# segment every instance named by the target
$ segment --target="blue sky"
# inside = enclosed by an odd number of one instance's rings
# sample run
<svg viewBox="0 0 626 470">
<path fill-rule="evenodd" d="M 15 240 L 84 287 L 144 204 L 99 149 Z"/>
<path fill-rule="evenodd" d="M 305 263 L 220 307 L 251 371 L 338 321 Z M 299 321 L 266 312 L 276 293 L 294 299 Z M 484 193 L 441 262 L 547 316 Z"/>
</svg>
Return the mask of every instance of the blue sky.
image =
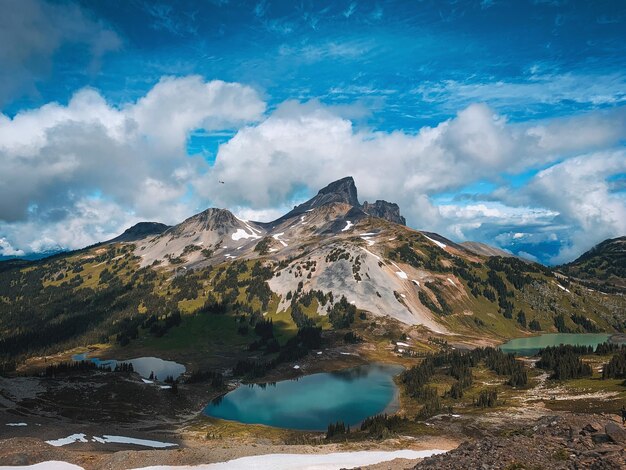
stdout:
<svg viewBox="0 0 626 470">
<path fill-rule="evenodd" d="M 625 185 L 626 91 L 626 3 L 618 1 L 302 1 L 86 1 L 0 0 L 0 163 L 4 168 L 0 181 L 0 256 L 82 246 L 116 233 L 132 222 L 148 218 L 173 223 L 210 205 L 225 206 L 249 218 L 271 218 L 336 177 L 354 174 L 362 198 L 397 200 L 412 227 L 437 231 L 456 240 L 471 239 L 487 242 L 546 263 L 566 262 L 605 238 L 626 234 Z M 228 179 L 228 189 L 216 187 L 217 179 Z"/>
</svg>

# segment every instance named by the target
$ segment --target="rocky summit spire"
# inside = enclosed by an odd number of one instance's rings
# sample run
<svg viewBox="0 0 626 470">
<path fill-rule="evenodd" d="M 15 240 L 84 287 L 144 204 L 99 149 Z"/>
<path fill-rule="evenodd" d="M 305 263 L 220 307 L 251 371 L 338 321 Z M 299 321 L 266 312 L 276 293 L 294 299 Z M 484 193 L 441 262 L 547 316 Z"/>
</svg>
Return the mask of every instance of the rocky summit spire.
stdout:
<svg viewBox="0 0 626 470">
<path fill-rule="evenodd" d="M 284 220 L 304 213 L 307 211 L 333 203 L 345 203 L 360 208 L 357 195 L 357 189 L 355 185 L 354 180 L 350 175 L 329 184 L 318 192 L 318 194 L 309 200 L 295 207 L 291 211 L 270 224 L 274 225 Z"/>
<path fill-rule="evenodd" d="M 316 197 L 308 202 L 313 202 L 318 206 L 334 202 L 340 202 L 345 203 L 359 208 L 359 203 L 357 193 L 357 189 L 353 177 L 349 176 L 331 183 L 319 191 Z"/>
<path fill-rule="evenodd" d="M 406 225 L 406 220 L 400 213 L 399 207 L 396 203 L 392 203 L 382 200 L 378 200 L 374 203 L 369 203 L 365 201 L 362 206 L 362 210 L 370 216 L 381 218 L 400 225 Z"/>
</svg>

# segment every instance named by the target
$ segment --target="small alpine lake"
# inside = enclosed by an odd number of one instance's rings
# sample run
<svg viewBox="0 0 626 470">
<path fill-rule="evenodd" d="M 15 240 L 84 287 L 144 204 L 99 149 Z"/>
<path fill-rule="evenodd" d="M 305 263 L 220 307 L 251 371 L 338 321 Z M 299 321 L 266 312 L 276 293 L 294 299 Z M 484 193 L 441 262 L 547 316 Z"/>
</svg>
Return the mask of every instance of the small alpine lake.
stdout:
<svg viewBox="0 0 626 470">
<path fill-rule="evenodd" d="M 331 422 L 343 421 L 347 425 L 354 426 L 368 417 L 384 412 L 394 412 L 397 408 L 397 388 L 392 378 L 404 369 L 400 366 L 374 364 L 355 367 L 338 371 L 308 375 L 292 380 L 285 380 L 270 384 L 259 384 L 241 385 L 236 389 L 214 400 L 205 407 L 204 413 L 211 417 L 251 424 L 262 424 L 276 427 L 312 431 L 324 431 Z"/>
<path fill-rule="evenodd" d="M 608 341 L 611 335 L 604 333 L 587 333 L 583 334 L 565 333 L 558 333 L 554 334 L 544 334 L 536 336 L 521 338 L 515 338 L 499 346 L 502 351 L 506 353 L 514 353 L 521 356 L 532 356 L 538 353 L 542 349 L 549 346 L 557 346 L 561 344 L 597 347 L 597 345 Z"/>
<path fill-rule="evenodd" d="M 153 379 L 164 381 L 167 377 L 171 377 L 175 380 L 187 370 L 184 365 L 172 361 L 168 361 L 154 357 L 142 357 L 120 361 L 113 359 L 100 359 L 96 357 L 88 357 L 88 353 L 82 353 L 71 356 L 73 361 L 91 361 L 99 367 L 110 367 L 113 371 L 117 364 L 125 363 L 129 363 L 133 365 L 133 369 L 141 376 L 147 379 L 153 374 Z"/>
</svg>

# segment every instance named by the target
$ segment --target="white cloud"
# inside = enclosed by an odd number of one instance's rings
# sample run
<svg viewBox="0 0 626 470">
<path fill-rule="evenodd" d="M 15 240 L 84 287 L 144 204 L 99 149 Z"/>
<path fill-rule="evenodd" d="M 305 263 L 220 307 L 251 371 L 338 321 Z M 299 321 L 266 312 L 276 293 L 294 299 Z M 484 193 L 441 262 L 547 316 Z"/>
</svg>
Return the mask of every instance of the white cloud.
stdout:
<svg viewBox="0 0 626 470">
<path fill-rule="evenodd" d="M 188 132 L 192 129 L 216 130 L 240 125 L 260 118 L 265 109 L 265 103 L 260 100 L 257 93 L 251 88 L 235 83 L 228 83 L 217 80 L 205 83 L 199 75 L 181 78 L 164 78 L 145 96 L 127 110 L 138 125 L 138 131 L 143 135 L 170 149 L 180 148 L 185 142 Z"/>
<path fill-rule="evenodd" d="M 11 245 L 7 239 L 0 237 L 0 256 L 21 256 L 25 254 L 23 250 L 16 249 Z"/>
<path fill-rule="evenodd" d="M 623 196 L 614 191 L 606 178 L 624 172 L 624 150 L 597 151 L 614 148 L 626 137 L 626 110 L 622 108 L 572 117 L 513 124 L 484 104 L 474 104 L 462 110 L 453 118 L 411 134 L 400 131 L 382 132 L 356 128 L 343 110 L 318 103 L 286 101 L 265 117 L 265 104 L 252 89 L 236 83 L 204 82 L 198 77 L 165 78 L 137 102 L 113 108 L 94 89 L 77 92 L 67 106 L 52 103 L 35 110 L 19 113 L 12 119 L 0 114 L 0 155 L 4 170 L 0 175 L 0 219 L 13 222 L 0 227 L 0 235 L 15 245 L 20 235 L 20 249 L 57 243 L 74 248 L 119 232 L 122 225 L 143 219 L 174 223 L 210 205 L 229 208 L 246 219 L 272 220 L 287 210 L 289 204 L 348 174 L 355 177 L 361 200 L 383 199 L 398 202 L 410 225 L 460 239 L 469 238 L 499 242 L 501 246 L 521 241 L 531 244 L 548 234 L 574 234 L 559 259 L 570 256 L 607 236 L 626 234 Z M 243 125 L 231 139 L 220 146 L 212 168 L 201 157 L 188 157 L 184 144 L 190 132 L 201 127 L 207 132 Z M 434 205 L 433 197 L 443 192 L 455 191 L 481 179 L 501 185 L 483 203 Z M 544 167 L 526 187 L 514 189 L 503 185 L 502 173 L 522 172 Z M 79 234 L 75 237 L 65 230 L 66 225 Z"/>
<path fill-rule="evenodd" d="M 257 210 L 246 207 L 238 207 L 230 209 L 236 216 L 243 220 L 258 221 L 263 222 L 275 220 L 291 210 L 291 207 L 281 206 L 282 207 Z"/>
<path fill-rule="evenodd" d="M 548 198 L 502 187 L 495 194 L 503 202 L 487 204 L 434 206 L 430 197 L 444 191 L 453 191 L 477 180 L 499 181 L 503 172 L 521 172 L 537 166 L 559 165 L 559 161 L 575 161 L 575 155 L 620 144 L 626 133 L 624 108 L 609 113 L 596 112 L 574 117 L 517 124 L 511 123 L 485 105 L 472 105 L 438 126 L 422 128 L 418 134 L 410 135 L 399 131 L 388 133 L 355 129 L 350 120 L 340 117 L 329 108 L 314 101 L 309 103 L 286 102 L 260 124 L 243 128 L 228 142 L 220 147 L 214 168 L 196 181 L 196 189 L 221 206 L 248 206 L 256 210 L 277 207 L 303 187 L 314 191 L 334 179 L 348 175 L 354 175 L 362 199 L 385 198 L 399 203 L 411 226 L 441 231 L 457 238 L 479 234 L 481 229 L 499 227 L 519 232 L 532 228 L 562 225 L 559 214 L 566 208 Z M 606 210 L 597 197 L 586 203 L 599 212 Z M 215 187 L 204 183 L 213 179 L 228 181 L 226 185 Z M 604 176 L 620 171 L 615 166 L 602 169 Z M 570 181 L 570 175 L 560 175 L 559 187 Z M 614 223 L 605 233 L 615 233 L 622 228 Z M 611 210 L 615 212 L 624 202 L 615 200 Z M 570 217 L 567 222 L 577 226 L 582 221 Z M 581 181 L 571 180 L 574 192 Z M 590 180 L 602 176 L 597 172 L 591 172 Z"/>
<path fill-rule="evenodd" d="M 626 234 L 626 201 L 624 194 L 611 192 L 608 177 L 626 172 L 626 150 L 620 149 L 611 151 L 599 152 L 568 159 L 537 174 L 522 193 L 543 205 L 555 208 L 564 222 L 572 227 L 569 244 L 555 257 L 554 262 L 565 262 L 604 239 Z"/>
<path fill-rule="evenodd" d="M 517 82 L 500 81 L 488 83 L 465 83 L 453 80 L 448 80 L 440 82 L 427 82 L 412 90 L 413 93 L 419 95 L 424 101 L 442 103 L 454 109 L 476 102 L 487 102 L 496 106 L 504 106 L 527 107 L 531 105 L 557 104 L 563 102 L 574 102 L 587 105 L 615 105 L 626 101 L 626 75 L 622 74 L 598 75 L 586 74 L 544 74 L 538 75 L 534 73 L 521 81 Z"/>
<path fill-rule="evenodd" d="M 164 78 L 143 97 L 136 102 L 117 107 L 112 106 L 94 89 L 79 90 L 66 105 L 51 103 L 36 109 L 18 113 L 13 118 L 0 114 L 0 221 L 17 224 L 9 228 L 7 223 L 0 226 L 0 234 L 25 247 L 38 236 L 41 241 L 47 232 L 51 239 L 43 243 L 75 248 L 85 241 L 91 243 L 101 240 L 100 236 L 119 229 L 124 217 L 112 217 L 101 233 L 92 231 L 87 225 L 94 223 L 83 205 L 89 199 L 100 199 L 137 218 L 173 223 L 190 214 L 200 202 L 194 194 L 188 195 L 190 181 L 208 168 L 206 163 L 201 157 L 191 158 L 186 153 L 186 139 L 190 132 L 199 128 L 209 131 L 236 126 L 259 119 L 266 107 L 256 92 L 247 86 L 219 81 L 205 82 L 198 76 L 178 78 Z M 76 222 L 71 228 L 79 232 L 76 237 L 65 234 L 57 219 Z M 22 240 L 16 236 L 17 231 L 26 236 L 28 231 L 18 229 L 21 223 L 34 223 L 31 234 Z"/>
<path fill-rule="evenodd" d="M 559 213 L 554 211 L 540 207 L 508 206 L 500 202 L 484 202 L 486 203 L 461 205 L 449 204 L 438 206 L 441 217 L 439 221 L 439 227 L 460 240 L 475 240 L 497 245 L 501 247 L 506 247 L 523 238 L 525 234 L 513 230 L 531 228 L 538 231 L 543 227 L 551 227 Z M 494 233 L 500 234 L 494 238 Z M 503 231 L 507 235 L 503 237 Z"/>
</svg>

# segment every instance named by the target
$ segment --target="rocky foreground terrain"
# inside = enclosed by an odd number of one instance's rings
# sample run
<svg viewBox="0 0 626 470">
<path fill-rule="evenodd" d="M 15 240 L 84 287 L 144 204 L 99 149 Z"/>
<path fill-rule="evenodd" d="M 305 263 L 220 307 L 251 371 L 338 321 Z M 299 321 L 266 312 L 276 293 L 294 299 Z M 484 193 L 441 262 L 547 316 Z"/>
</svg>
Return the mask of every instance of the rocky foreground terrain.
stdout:
<svg viewBox="0 0 626 470">
<path fill-rule="evenodd" d="M 599 415 L 568 415 L 558 416 L 544 416 L 531 425 L 506 430 L 496 434 L 482 436 L 478 439 L 462 443 L 458 448 L 447 453 L 425 459 L 413 468 L 420 470 L 470 469 L 492 470 L 499 469 L 626 469 L 626 429 L 620 423 Z"/>
<path fill-rule="evenodd" d="M 473 427 L 473 436 L 462 442 L 458 447 L 443 454 L 433 456 L 418 462 L 401 459 L 362 468 L 369 470 L 395 470 L 399 469 L 432 470 L 478 469 L 483 470 L 626 469 L 626 430 L 614 415 L 560 413 L 533 420 L 510 420 L 490 428 L 479 426 Z M 61 460 L 75 463 L 87 469 L 100 469 L 117 470 L 154 465 L 195 465 L 228 460 L 247 455 L 260 455 L 268 453 L 295 454 L 323 454 L 333 452 L 351 452 L 371 448 L 366 441 L 360 444 L 300 445 L 269 445 L 265 443 L 222 442 L 211 446 L 188 442 L 187 446 L 173 450 L 122 451 L 113 453 L 91 452 L 77 448 L 54 448 L 35 438 L 15 438 L 0 441 L 0 465 L 26 465 L 47 460 Z M 417 449 L 436 448 L 451 448 L 457 444 L 441 436 L 424 436 L 415 440 L 411 446 Z M 397 436 L 376 443 L 376 448 L 391 450 L 405 447 L 408 443 Z M 440 423 L 443 427 L 460 425 L 455 420 Z M 472 431 L 464 424 L 465 431 Z"/>
</svg>

